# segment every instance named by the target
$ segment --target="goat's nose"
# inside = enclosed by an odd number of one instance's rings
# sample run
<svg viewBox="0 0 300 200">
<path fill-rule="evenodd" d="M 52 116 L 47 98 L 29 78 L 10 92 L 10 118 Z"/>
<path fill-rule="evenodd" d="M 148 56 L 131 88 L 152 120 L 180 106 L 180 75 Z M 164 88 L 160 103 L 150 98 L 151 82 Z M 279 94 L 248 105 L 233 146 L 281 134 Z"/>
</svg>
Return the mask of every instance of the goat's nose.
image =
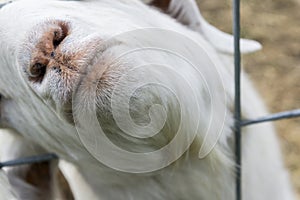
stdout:
<svg viewBox="0 0 300 200">
<path fill-rule="evenodd" d="M 69 25 L 61 21 L 52 21 L 54 22 L 49 22 L 49 24 L 45 30 L 44 30 L 42 35 L 39 39 L 33 50 L 29 67 L 28 67 L 27 71 L 30 81 L 35 82 L 42 82 L 43 79 L 49 65 L 51 64 L 51 60 L 55 59 L 56 56 L 60 50 L 60 46 L 63 41 L 69 33 Z"/>
</svg>

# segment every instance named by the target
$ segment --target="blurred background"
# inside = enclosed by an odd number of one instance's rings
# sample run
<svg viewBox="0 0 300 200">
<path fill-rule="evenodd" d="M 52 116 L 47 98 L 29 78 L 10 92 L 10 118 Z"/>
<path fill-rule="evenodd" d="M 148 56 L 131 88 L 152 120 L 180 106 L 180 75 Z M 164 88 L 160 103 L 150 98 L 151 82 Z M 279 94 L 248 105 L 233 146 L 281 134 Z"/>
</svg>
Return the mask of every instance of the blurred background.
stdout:
<svg viewBox="0 0 300 200">
<path fill-rule="evenodd" d="M 279 112 L 292 109 L 300 108 L 300 0 L 241 0 L 241 11 L 242 37 L 256 40 L 263 44 L 263 50 L 259 52 L 249 55 L 243 56 L 243 63 L 245 71 L 249 74 L 268 107 L 270 112 Z M 300 199 L 300 118 L 281 121 L 275 123 L 278 133 L 280 137 L 286 165 L 290 172 L 294 188 L 298 195 L 298 199 Z M 224 31 L 232 33 L 232 0 L 198 0 L 201 12 L 209 22 Z"/>
</svg>

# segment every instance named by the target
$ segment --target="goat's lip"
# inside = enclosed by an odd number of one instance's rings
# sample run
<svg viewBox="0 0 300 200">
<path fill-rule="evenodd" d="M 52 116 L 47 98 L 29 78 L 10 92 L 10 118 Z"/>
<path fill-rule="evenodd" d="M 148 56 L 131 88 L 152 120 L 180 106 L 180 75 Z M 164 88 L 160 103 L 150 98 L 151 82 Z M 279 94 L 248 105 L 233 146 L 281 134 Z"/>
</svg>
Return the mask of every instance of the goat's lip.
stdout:
<svg viewBox="0 0 300 200">
<path fill-rule="evenodd" d="M 102 54 L 109 48 L 109 46 L 105 44 L 101 38 L 97 37 L 92 37 L 83 45 L 78 49 L 80 49 L 78 53 L 82 53 L 82 60 L 78 67 L 78 72 L 84 75 L 86 75 L 92 71 L 94 71 L 93 70 L 101 58 Z"/>
<path fill-rule="evenodd" d="M 103 54 L 107 47 L 101 45 L 100 41 L 97 47 L 90 53 L 89 58 L 83 65 L 84 66 L 80 67 L 79 76 L 74 88 L 73 95 L 77 95 L 81 96 L 81 95 L 83 91 L 86 95 L 86 92 L 95 93 L 97 89 L 98 83 L 103 74 L 107 68 L 107 66 L 103 64 L 103 63 L 106 58 L 103 57 Z"/>
<path fill-rule="evenodd" d="M 74 84 L 70 91 L 67 99 L 59 105 L 56 105 L 57 112 L 60 117 L 66 120 L 69 124 L 74 125 L 73 109 L 76 109 L 79 104 L 86 106 L 86 100 L 92 101 L 96 99 L 98 83 L 103 74 L 106 70 L 108 66 L 103 64 L 102 62 L 106 63 L 105 62 L 103 56 L 104 52 L 112 45 L 103 45 L 103 42 L 99 39 L 95 39 L 91 44 L 87 43 L 84 47 L 89 47 L 88 54 L 87 52 L 85 61 L 81 63 L 81 65 L 76 73 L 79 75 L 74 82 Z M 75 103 L 77 105 L 72 105 Z"/>
</svg>

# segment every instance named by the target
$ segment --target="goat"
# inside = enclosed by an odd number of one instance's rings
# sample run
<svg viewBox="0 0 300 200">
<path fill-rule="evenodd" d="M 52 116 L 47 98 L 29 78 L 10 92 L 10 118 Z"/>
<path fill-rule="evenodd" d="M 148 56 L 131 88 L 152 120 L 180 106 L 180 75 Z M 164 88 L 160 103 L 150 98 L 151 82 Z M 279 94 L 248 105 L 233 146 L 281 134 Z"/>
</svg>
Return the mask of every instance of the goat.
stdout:
<svg viewBox="0 0 300 200">
<path fill-rule="evenodd" d="M 232 60 L 233 44 L 232 36 L 220 31 L 205 21 L 198 10 L 194 0 L 183 1 L 177 0 L 162 1 L 114 0 L 61 1 L 57 0 L 20 0 L 5 6 L 0 10 L 0 68 L 0 92 L 3 97 L 1 101 L 1 126 L 12 130 L 19 138 L 17 144 L 11 146 L 14 150 L 7 150 L 3 153 L 9 159 L 39 152 L 53 152 L 76 167 L 77 172 L 68 177 L 68 170 L 64 170 L 73 191 L 81 189 L 72 178 L 77 174 L 83 178 L 77 183 L 87 184 L 94 199 L 132 199 L 136 200 L 171 199 L 175 200 L 190 199 L 235 199 L 235 177 L 233 119 L 233 71 Z M 243 135 L 243 191 L 245 200 L 274 199 L 293 199 L 293 193 L 282 160 L 277 137 L 272 124 L 262 124 L 254 127 L 245 127 Z M 32 166 L 7 170 L 7 175 L 18 199 L 53 199 L 56 195 L 57 181 L 53 178 L 57 168 L 57 162 L 48 162 L 45 167 L 47 178 L 41 178 L 36 185 L 26 179 L 32 171 Z M 245 74 L 243 72 L 243 118 L 251 118 L 268 113 Z M 242 52 L 249 53 L 260 49 L 260 44 L 250 40 L 241 40 Z"/>
</svg>

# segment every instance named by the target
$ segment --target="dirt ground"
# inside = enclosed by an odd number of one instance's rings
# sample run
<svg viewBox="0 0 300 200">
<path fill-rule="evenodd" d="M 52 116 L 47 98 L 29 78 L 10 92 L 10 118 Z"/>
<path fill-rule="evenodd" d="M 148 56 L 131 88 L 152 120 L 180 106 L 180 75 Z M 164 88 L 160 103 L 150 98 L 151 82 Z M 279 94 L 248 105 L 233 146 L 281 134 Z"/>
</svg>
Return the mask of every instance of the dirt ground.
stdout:
<svg viewBox="0 0 300 200">
<path fill-rule="evenodd" d="M 242 33 L 242 37 L 254 39 L 262 43 L 263 47 L 262 51 L 249 55 L 243 57 L 244 68 L 252 78 L 271 112 L 278 112 L 286 110 L 300 108 L 300 0 L 241 0 Z M 298 119 L 280 121 L 275 123 L 280 136 L 284 153 L 286 164 L 290 172 L 292 181 L 295 189 L 298 195 L 298 199 L 300 199 L 300 119 Z M 227 32 L 232 32 L 231 24 L 232 21 L 231 0 L 199 0 L 200 9 L 208 21 L 219 28 Z"/>
</svg>

